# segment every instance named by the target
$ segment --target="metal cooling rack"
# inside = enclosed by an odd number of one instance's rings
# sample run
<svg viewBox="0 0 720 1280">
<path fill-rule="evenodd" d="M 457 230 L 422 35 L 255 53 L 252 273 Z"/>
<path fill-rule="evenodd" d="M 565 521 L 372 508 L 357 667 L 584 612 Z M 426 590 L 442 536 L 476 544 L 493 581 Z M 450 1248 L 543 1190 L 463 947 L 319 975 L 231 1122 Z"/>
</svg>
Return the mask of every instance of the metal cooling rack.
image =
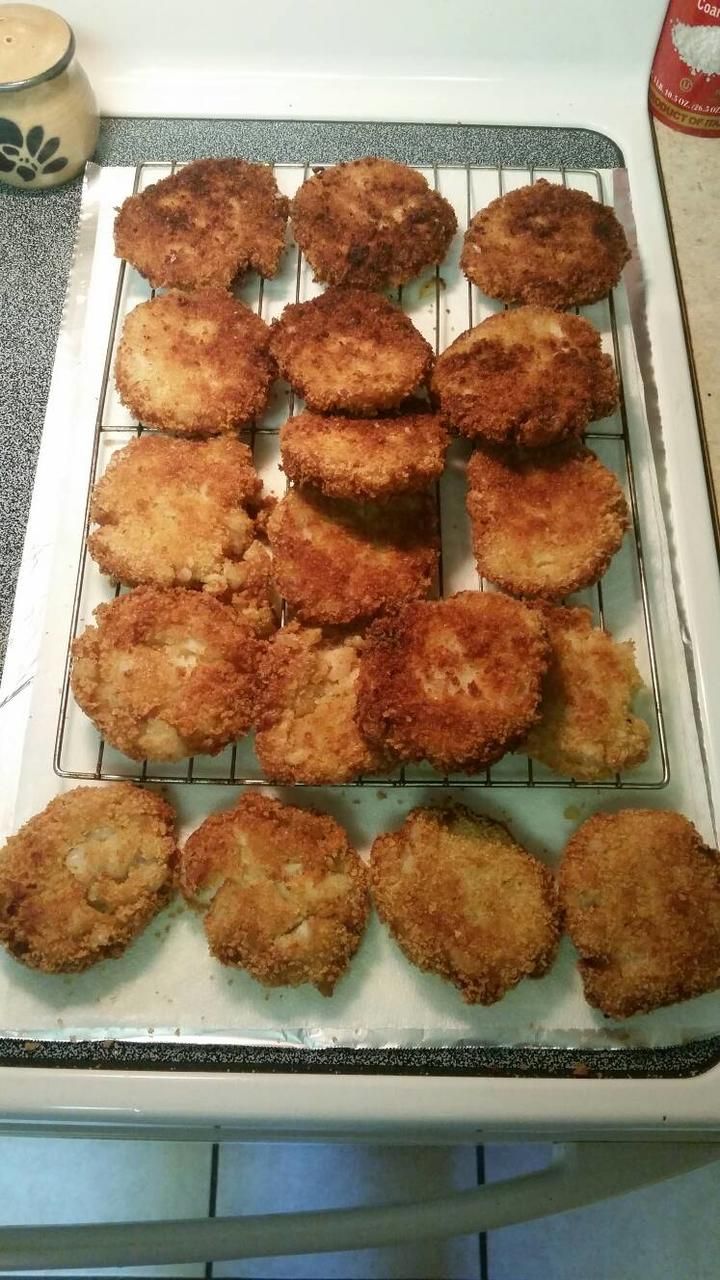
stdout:
<svg viewBox="0 0 720 1280">
<path fill-rule="evenodd" d="M 214 758 L 198 757 L 169 766 L 134 762 L 111 749 L 87 721 L 81 748 L 70 741 L 69 720 L 72 713 L 79 714 L 70 691 L 71 645 L 84 626 L 82 605 L 89 577 L 101 577 L 86 549 L 92 486 L 101 472 L 99 465 L 102 440 L 112 435 L 125 441 L 144 432 L 142 424 L 109 424 L 105 420 L 114 354 L 124 313 L 123 302 L 130 270 L 125 262 L 120 265 L 100 391 L 86 502 L 83 543 L 78 565 L 54 753 L 54 770 L 59 777 L 78 780 L 124 781 L 129 779 L 160 784 L 269 785 L 253 754 L 251 762 L 246 739 Z M 440 775 L 426 766 L 400 768 L 389 776 L 362 777 L 347 785 L 355 787 L 435 787 L 609 789 L 660 790 L 670 783 L 670 767 L 641 534 L 629 430 L 615 301 L 612 294 L 608 301 L 612 353 L 619 383 L 619 409 L 611 429 L 591 431 L 584 438 L 593 443 L 614 441 L 623 463 L 616 468 L 629 500 L 632 525 L 625 539 L 632 543 L 652 706 L 649 716 L 653 738 L 652 764 L 628 776 L 588 782 L 555 776 L 522 755 L 509 756 L 478 775 Z M 473 215 L 473 177 L 480 174 L 495 174 L 498 188 L 485 200 L 505 193 L 511 179 L 515 185 L 536 180 L 536 170 L 508 166 L 421 166 L 438 190 L 440 174 L 465 172 L 466 226 Z M 594 183 L 596 199 L 603 200 L 602 175 L 593 169 L 542 170 L 537 173 L 566 185 L 578 185 L 578 178 Z M 436 354 L 441 350 L 441 314 L 445 264 L 434 271 L 434 344 Z M 137 193 L 147 174 L 174 172 L 180 166 L 172 162 L 137 165 L 131 193 Z M 294 245 L 296 263 L 284 303 L 300 301 L 304 266 L 301 251 Z M 277 438 L 279 426 L 255 426 L 241 434 L 256 454 L 259 441 Z M 593 590 L 592 609 L 603 629 L 609 627 L 602 580 Z M 312 171 L 327 166 L 306 164 L 275 166 L 276 174 L 292 172 L 299 186 Z M 444 583 L 442 514 L 439 485 L 437 491 L 440 543 L 438 562 L 438 593 L 442 596 Z M 467 282 L 466 328 L 477 322 L 477 291 Z M 258 314 L 263 313 L 267 282 L 259 277 L 253 303 Z M 288 392 L 289 414 L 295 411 L 295 397 Z M 479 589 L 493 588 L 478 576 Z M 459 236 L 465 231 L 459 216 Z M 396 294 L 402 306 L 403 289 Z M 283 604 L 282 623 L 287 614 Z"/>
</svg>

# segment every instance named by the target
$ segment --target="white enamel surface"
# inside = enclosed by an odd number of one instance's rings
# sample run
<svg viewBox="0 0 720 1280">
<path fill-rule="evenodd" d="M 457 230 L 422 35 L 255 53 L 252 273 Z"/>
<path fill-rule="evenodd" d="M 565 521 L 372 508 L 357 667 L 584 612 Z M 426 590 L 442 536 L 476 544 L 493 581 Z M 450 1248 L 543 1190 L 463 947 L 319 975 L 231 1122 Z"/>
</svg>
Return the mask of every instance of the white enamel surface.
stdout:
<svg viewBox="0 0 720 1280">
<path fill-rule="evenodd" d="M 318 44 L 303 57 L 304 77 L 296 81 L 279 70 L 290 55 L 279 35 L 276 49 L 256 45 L 254 79 L 233 77 L 232 86 L 215 65 L 216 96 L 208 96 L 207 114 L 226 110 L 232 87 L 236 113 L 333 117 L 558 123 L 589 126 L 609 134 L 622 148 L 628 170 L 645 280 L 648 335 L 661 412 L 676 561 L 683 586 L 686 627 L 698 661 L 697 680 L 709 777 L 716 796 L 720 779 L 720 681 L 714 655 L 720 617 L 720 592 L 678 305 L 644 103 L 647 73 L 664 4 L 647 1 L 630 8 L 623 3 L 605 6 L 599 30 L 593 26 L 596 4 L 557 5 L 539 26 L 527 17 L 535 7 L 515 4 L 502 7 L 513 40 L 490 17 L 484 27 L 485 42 L 467 39 L 470 5 L 458 4 L 458 17 L 464 17 L 462 61 L 449 59 L 430 68 L 417 57 L 402 69 L 369 61 L 361 42 L 346 42 L 347 66 L 335 58 L 345 80 L 310 75 Z M 394 1080 L 245 1078 L 213 1077 L 211 1091 L 203 1077 L 6 1070 L 3 1074 L 4 1115 L 133 1124 L 220 1124 L 238 1129 L 359 1130 L 466 1132 L 478 1129 L 587 1132 L 619 1130 L 707 1129 L 718 1124 L 717 1071 L 692 1081 L 585 1081 L 459 1080 L 452 1083 L 408 1078 L 399 1090 Z M 117 46 L 115 87 L 97 72 L 112 43 L 103 31 L 105 50 L 93 69 L 85 52 L 102 103 L 128 110 L 181 112 L 189 100 L 177 57 L 166 75 L 155 75 L 156 91 L 139 71 L 123 81 L 122 49 Z M 41 548 L 52 538 L 38 519 L 44 484 L 51 485 L 63 452 L 61 444 L 45 439 L 26 564 L 39 556 L 39 575 L 48 570 Z M 99 46 L 89 5 L 59 5 L 88 46 Z M 32 661 L 32 644 L 14 633 L 13 671 Z M 73 400 L 54 385 L 50 411 L 61 416 Z M 20 600 L 37 599 L 39 576 L 29 592 L 27 570 L 21 579 Z M 13 743 L 3 740 L 11 766 L 18 760 L 18 743 L 13 730 Z M 271 80 L 257 73 L 264 50 L 274 70 Z M 582 71 L 580 63 L 594 51 L 595 73 Z M 153 45 L 151 20 L 146 47 L 159 59 L 159 40 Z M 287 1113 L 288 1089 L 293 1099 L 292 1118 Z M 450 22 L 438 47 L 445 51 Z M 533 48 L 537 56 L 529 68 L 526 57 Z M 182 80 L 186 91 L 182 100 L 176 91 Z"/>
<path fill-rule="evenodd" d="M 138 0 L 98 11 L 90 0 L 59 0 L 55 7 L 75 28 L 79 53 L 96 89 L 102 114 L 294 118 L 557 123 L 604 127 L 588 113 L 588 79 L 646 80 L 665 8 L 664 0 L 556 0 L 542 7 L 527 0 L 446 0 L 441 6 L 433 0 L 350 0 L 339 9 L 334 0 L 268 0 L 260 7 L 247 0 L 211 0 L 200 13 L 191 0 L 163 0 L 150 6 Z M 618 115 L 628 113 L 627 96 Z"/>
</svg>

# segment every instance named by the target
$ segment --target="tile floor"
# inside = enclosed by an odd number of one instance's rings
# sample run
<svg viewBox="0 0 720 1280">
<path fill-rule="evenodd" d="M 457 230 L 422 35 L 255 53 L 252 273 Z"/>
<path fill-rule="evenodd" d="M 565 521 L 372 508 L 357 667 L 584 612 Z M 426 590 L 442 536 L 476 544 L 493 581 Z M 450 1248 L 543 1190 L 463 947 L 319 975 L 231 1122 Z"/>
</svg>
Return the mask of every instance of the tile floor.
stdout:
<svg viewBox="0 0 720 1280">
<path fill-rule="evenodd" d="M 478 1178 L 490 1181 L 541 1167 L 549 1158 L 549 1147 L 512 1146 L 409 1148 L 332 1146 L 227 1145 L 214 1149 L 207 1144 L 0 1138 L 0 1224 L 220 1215 L 387 1201 L 434 1195 L 476 1185 Z M 720 1163 L 657 1187 L 571 1214 L 490 1233 L 487 1238 L 468 1237 L 421 1247 L 223 1264 L 123 1269 L 73 1273 L 103 1277 L 221 1277 L 225 1280 L 441 1280 L 641 1280 L 716 1280 L 720 1272 Z"/>
</svg>

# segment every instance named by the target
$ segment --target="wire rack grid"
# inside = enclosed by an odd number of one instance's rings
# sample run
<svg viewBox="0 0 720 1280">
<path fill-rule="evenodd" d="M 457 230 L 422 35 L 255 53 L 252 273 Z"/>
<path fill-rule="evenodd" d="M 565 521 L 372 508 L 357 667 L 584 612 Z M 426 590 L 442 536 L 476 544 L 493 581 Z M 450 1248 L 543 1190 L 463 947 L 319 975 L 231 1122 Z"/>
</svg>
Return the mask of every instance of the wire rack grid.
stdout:
<svg viewBox="0 0 720 1280">
<path fill-rule="evenodd" d="M 522 755 L 511 755 L 476 776 L 438 774 L 425 765 L 401 768 L 388 776 L 358 777 L 350 786 L 482 787 L 658 790 L 669 785 L 670 765 L 634 473 L 615 300 L 612 296 L 598 307 L 582 309 L 603 333 L 603 343 L 613 356 L 620 390 L 618 413 L 586 434 L 586 440 L 618 474 L 628 497 L 632 523 L 624 548 L 610 568 L 614 590 L 608 593 L 602 582 L 573 599 L 590 607 L 602 628 L 616 631 L 608 598 L 634 602 L 634 624 L 629 630 L 649 692 L 647 711 L 653 742 L 650 760 L 632 775 L 587 782 L 557 776 Z M 220 756 L 196 758 L 170 765 L 132 761 L 109 747 L 75 705 L 70 687 L 72 641 L 83 629 L 95 604 L 120 593 L 121 586 L 110 587 L 86 552 L 92 486 L 107 465 L 108 453 L 145 429 L 139 422 L 120 421 L 112 381 L 113 362 L 122 322 L 140 278 L 123 262 L 119 267 L 96 418 L 85 514 L 83 544 L 80 550 L 55 743 L 54 768 L 57 775 L 67 779 L 117 781 L 132 779 L 162 784 L 269 785 L 273 781 L 263 776 L 248 738 L 227 748 Z M 438 191 L 450 184 L 461 233 L 479 208 L 494 196 L 541 176 L 590 191 L 599 201 L 604 197 L 601 173 L 595 170 L 548 170 L 487 166 L 428 166 L 418 166 Z M 461 275 L 458 263 L 438 265 L 424 281 L 397 291 L 397 300 L 408 311 L 419 304 L 424 316 L 424 328 L 437 353 L 444 349 L 443 330 L 449 327 L 448 340 L 501 306 L 484 297 Z M 261 277 L 246 279 L 241 297 L 263 316 L 271 290 L 276 314 L 286 303 L 300 301 L 314 292 L 311 274 L 297 245 L 291 249 L 282 287 Z M 469 586 L 493 590 L 472 568 L 472 581 L 467 581 L 468 543 L 463 550 L 465 578 L 447 570 L 447 529 L 463 502 L 455 484 L 446 485 L 446 475 L 436 488 L 440 542 L 437 576 L 439 596 Z M 253 426 L 241 435 L 277 474 L 277 435 L 282 420 L 296 411 L 296 399 L 289 387 L 278 390 L 273 421 Z M 275 165 L 279 185 L 291 193 L 321 164 Z M 181 166 L 171 163 L 137 165 L 130 194 Z M 458 445 L 461 471 L 463 446 Z M 280 624 L 287 618 L 283 604 Z M 155 293 L 146 287 L 144 297 Z"/>
</svg>

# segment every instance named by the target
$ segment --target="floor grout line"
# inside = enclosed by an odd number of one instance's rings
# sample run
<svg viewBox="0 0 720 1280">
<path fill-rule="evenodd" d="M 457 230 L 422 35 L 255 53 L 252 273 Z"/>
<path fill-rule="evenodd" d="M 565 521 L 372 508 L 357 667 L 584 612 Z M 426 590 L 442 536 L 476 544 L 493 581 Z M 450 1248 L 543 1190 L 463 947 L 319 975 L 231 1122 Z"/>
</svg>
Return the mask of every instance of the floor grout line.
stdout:
<svg viewBox="0 0 720 1280">
<path fill-rule="evenodd" d="M 219 1143 L 212 1143 L 210 1175 L 208 1211 L 208 1218 L 215 1218 L 216 1214 L 218 1187 L 219 1155 Z M 213 1280 L 213 1262 L 209 1261 L 205 1263 L 204 1276 L 205 1280 Z"/>
<path fill-rule="evenodd" d="M 487 1233 L 483 1231 L 478 1233 L 480 1280 L 490 1280 L 489 1274 Z M 478 1187 L 486 1184 L 484 1146 L 476 1146 L 476 1170 Z"/>
</svg>

